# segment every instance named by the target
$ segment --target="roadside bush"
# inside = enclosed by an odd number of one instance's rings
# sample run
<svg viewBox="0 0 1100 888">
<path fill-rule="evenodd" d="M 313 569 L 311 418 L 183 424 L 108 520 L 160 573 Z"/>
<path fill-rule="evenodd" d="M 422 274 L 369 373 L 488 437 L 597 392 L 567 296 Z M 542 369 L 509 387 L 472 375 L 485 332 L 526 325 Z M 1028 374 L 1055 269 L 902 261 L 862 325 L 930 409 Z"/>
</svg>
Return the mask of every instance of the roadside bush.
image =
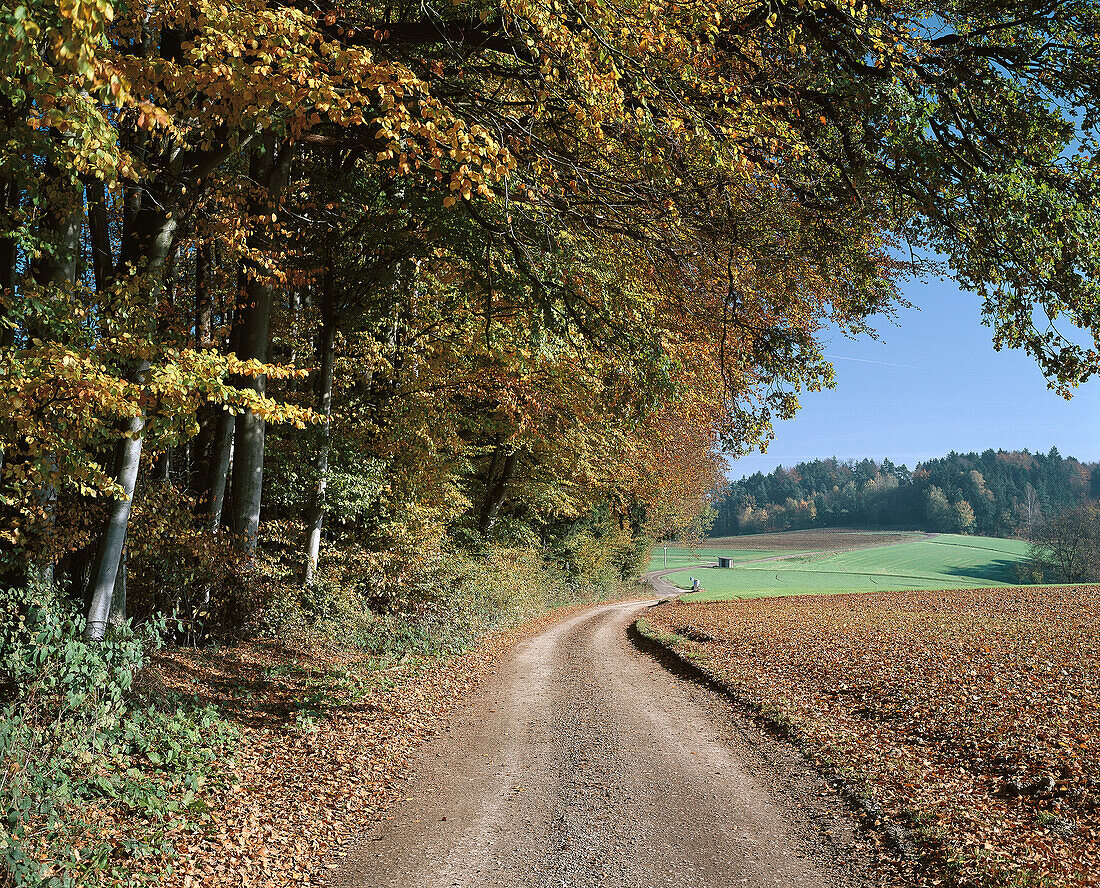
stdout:
<svg viewBox="0 0 1100 888">
<path fill-rule="evenodd" d="M 102 644 L 83 641 L 84 618 L 52 588 L 8 589 L 0 614 L 0 809 L 0 884 L 20 886 L 137 883 L 135 864 L 143 858 L 171 856 L 167 833 L 203 815 L 205 805 L 199 795 L 211 762 L 224 753 L 233 736 L 213 710 L 151 704 L 134 690 L 135 677 L 162 636 L 163 623 L 149 622 L 136 631 L 128 624 L 113 629 Z M 110 818 L 126 824 L 124 846 L 104 841 L 103 823 Z"/>
<path fill-rule="evenodd" d="M 601 591 L 568 575 L 563 569 L 547 562 L 540 548 L 492 546 L 480 556 L 452 553 L 431 563 L 437 591 L 430 599 L 419 598 L 416 610 L 409 612 L 392 611 L 380 614 L 366 627 L 358 642 L 377 655 L 390 659 L 460 653 L 489 631 L 506 627 L 553 607 L 598 598 Z"/>
<path fill-rule="evenodd" d="M 622 581 L 636 574 L 641 568 L 648 556 L 650 542 L 643 537 L 636 537 L 632 527 L 605 508 L 593 512 L 584 518 L 577 520 L 560 544 L 562 558 L 571 571 L 582 581 L 610 591 Z"/>
<path fill-rule="evenodd" d="M 1041 558 L 1035 557 L 1033 553 L 1029 558 L 1017 564 L 1015 568 L 1016 578 L 1018 582 L 1024 585 L 1032 585 L 1041 584 L 1044 582 L 1046 571 L 1046 566 Z"/>
<path fill-rule="evenodd" d="M 442 547 L 405 558 L 392 553 L 364 553 L 356 562 L 339 564 L 340 570 L 319 574 L 312 588 L 287 587 L 269 604 L 263 620 L 275 634 L 300 640 L 312 634 L 343 644 L 358 645 L 387 661 L 462 652 L 488 631 L 511 625 L 549 608 L 599 598 L 607 592 L 546 558 L 541 547 L 492 545 L 475 554 Z"/>
</svg>

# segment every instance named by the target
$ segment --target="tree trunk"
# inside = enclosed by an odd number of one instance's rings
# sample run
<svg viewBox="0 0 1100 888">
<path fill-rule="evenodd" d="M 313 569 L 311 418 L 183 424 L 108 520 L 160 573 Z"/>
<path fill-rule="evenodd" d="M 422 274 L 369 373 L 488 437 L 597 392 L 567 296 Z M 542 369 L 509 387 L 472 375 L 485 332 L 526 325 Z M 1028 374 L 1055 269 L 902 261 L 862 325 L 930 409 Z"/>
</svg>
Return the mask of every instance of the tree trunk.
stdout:
<svg viewBox="0 0 1100 888">
<path fill-rule="evenodd" d="M 517 449 L 510 449 L 505 456 L 499 477 L 495 479 L 491 479 L 486 491 L 479 522 L 479 532 L 484 537 L 488 536 L 498 516 L 500 507 L 504 499 L 507 485 L 513 476 L 519 455 Z"/>
<path fill-rule="evenodd" d="M 87 595 L 90 582 L 91 570 L 95 559 L 97 548 L 95 541 L 65 555 L 57 566 L 56 573 L 60 582 L 66 585 L 70 596 L 75 600 L 84 600 L 87 604 Z"/>
<path fill-rule="evenodd" d="M 493 486 L 505 454 L 505 448 L 501 446 L 500 439 L 500 435 L 495 435 L 493 441 L 493 450 L 492 457 L 485 478 L 485 491 L 484 495 L 487 500 L 489 492 Z"/>
<path fill-rule="evenodd" d="M 249 558 L 254 554 L 258 536 L 261 503 L 265 434 L 265 421 L 247 409 L 236 417 L 230 529 L 240 538 L 242 547 Z M 250 259 L 242 264 L 244 300 L 235 313 L 238 339 L 238 357 L 267 362 L 274 291 L 265 269 Z M 253 216 L 269 217 L 275 213 L 289 176 L 293 147 L 288 145 L 276 151 L 275 139 L 268 137 L 252 151 L 250 170 L 253 181 L 267 189 L 263 205 L 253 207 Z M 266 378 L 261 376 L 239 379 L 234 383 L 239 387 L 252 387 L 260 396 L 266 392 Z M 250 239 L 249 247 L 263 251 L 271 248 L 271 237 L 265 233 L 258 233 Z"/>
<path fill-rule="evenodd" d="M 32 275 L 37 284 L 41 286 L 70 284 L 77 279 L 78 262 L 81 254 L 81 236 L 83 225 L 83 215 L 81 211 L 81 196 L 78 191 L 70 190 L 62 199 L 62 203 L 50 210 L 44 222 L 44 239 L 48 247 L 32 262 Z"/>
<path fill-rule="evenodd" d="M 48 207 L 43 219 L 40 233 L 45 249 L 31 262 L 31 275 L 36 285 L 43 288 L 64 288 L 76 281 L 81 250 L 81 234 L 83 226 L 82 195 L 79 189 L 70 186 L 64 176 L 50 165 L 48 170 L 55 175 L 58 188 L 56 203 Z M 44 483 L 35 491 L 35 498 L 44 517 L 44 535 L 48 535 L 54 525 L 58 492 L 52 484 Z M 35 571 L 42 582 L 52 583 L 54 578 L 54 564 L 51 558 L 36 563 Z M 28 330 L 28 335 L 39 337 L 44 341 L 55 340 L 56 331 L 40 326 L 35 322 Z M 50 471 L 57 471 L 57 456 L 56 452 L 40 454 L 40 458 Z"/>
<path fill-rule="evenodd" d="M 210 247 L 206 244 L 200 244 L 197 250 L 195 261 L 195 312 L 196 347 L 200 349 L 214 349 L 213 334 L 213 303 L 207 280 L 210 261 Z"/>
<path fill-rule="evenodd" d="M 322 300 L 322 328 L 319 340 L 321 363 L 318 381 L 318 410 L 324 418 L 321 433 L 321 443 L 316 462 L 317 482 L 312 494 L 308 512 L 308 531 L 304 583 L 307 587 L 312 585 L 318 559 L 322 532 L 330 446 L 332 398 L 334 371 L 336 325 L 333 299 L 333 284 L 331 272 L 326 272 Z"/>
<path fill-rule="evenodd" d="M 180 205 L 184 197 L 183 183 L 195 184 L 238 148 L 229 142 L 204 152 L 187 152 L 182 145 L 169 140 L 161 143 L 157 161 L 162 165 L 159 173 L 140 184 L 125 185 L 122 242 L 114 277 L 143 275 L 148 299 L 147 309 L 150 324 L 154 323 L 156 306 L 164 294 L 166 271 L 173 251 Z M 142 449 L 145 418 L 140 414 L 130 420 L 127 435 L 120 443 L 115 475 L 125 495 L 111 504 L 106 527 L 100 540 L 90 586 L 91 601 L 85 635 L 91 640 L 101 640 L 110 612 L 113 593 L 119 570 L 119 560 L 124 547 L 132 498 L 135 490 Z M 151 367 L 146 360 L 134 367 L 133 380 L 141 384 Z M 138 142 L 145 142 L 145 135 L 137 134 Z M 147 31 L 142 37 L 152 39 Z"/>
<path fill-rule="evenodd" d="M 215 449 L 215 436 L 221 412 L 221 408 L 211 405 L 201 405 L 196 409 L 197 434 L 187 444 L 187 489 L 196 495 L 195 509 L 198 516 L 206 514 L 208 506 L 208 481 L 211 476 L 211 462 Z"/>
<path fill-rule="evenodd" d="M 124 182 L 123 187 L 122 254 L 120 263 L 125 260 L 129 241 L 128 235 L 132 234 L 135 228 L 136 222 L 142 210 L 143 201 L 142 197 L 143 193 L 141 185 L 137 183 Z M 119 274 L 126 274 L 126 268 L 116 269 Z"/>
<path fill-rule="evenodd" d="M 235 431 L 235 418 L 224 405 L 217 412 L 216 418 L 213 423 L 213 438 L 204 486 L 206 499 L 207 526 L 210 531 L 217 531 L 222 522 L 227 487 L 229 480 L 233 456 Z M 238 352 L 238 328 L 234 317 L 229 340 L 229 352 Z"/>
<path fill-rule="evenodd" d="M 199 515 L 210 515 L 214 488 L 218 488 L 219 501 L 213 529 L 217 528 L 220 517 L 229 462 L 228 453 L 229 442 L 224 440 L 226 435 L 226 410 L 218 405 L 205 405 L 198 409 L 196 418 L 199 424 L 199 432 L 191 443 L 192 460 L 189 486 L 197 495 L 196 510 Z M 209 243 L 199 243 L 195 259 L 195 344 L 197 348 L 210 350 L 220 347 L 214 339 L 214 312 L 213 295 L 209 285 L 215 250 Z M 226 351 L 234 351 L 234 341 L 231 336 L 230 346 Z"/>
<path fill-rule="evenodd" d="M 234 437 L 234 460 L 231 489 L 231 509 L 230 528 L 240 539 L 243 550 L 249 558 L 254 554 L 258 539 L 259 521 L 262 498 L 262 484 L 266 429 L 264 420 L 246 409 L 236 417 Z M 263 379 L 257 379 L 254 386 L 259 394 L 264 394 Z"/>
<path fill-rule="evenodd" d="M 231 484 L 231 505 L 229 527 L 240 539 L 242 547 L 249 558 L 254 554 L 258 538 L 266 428 L 264 420 L 246 408 L 236 416 L 233 446 L 234 454 Z M 242 270 L 243 298 L 235 313 L 236 332 L 238 339 L 237 357 L 266 361 L 270 336 L 270 319 L 273 302 L 273 288 L 264 281 L 254 278 L 248 279 Z M 251 387 L 261 397 L 266 391 L 266 377 L 262 374 L 255 377 L 238 377 L 231 381 L 235 388 Z"/>
<path fill-rule="evenodd" d="M 101 641 L 105 633 L 125 542 L 130 511 L 135 490 L 142 450 L 145 419 L 143 412 L 129 421 L 125 436 L 119 444 L 115 474 L 124 496 L 113 501 L 110 508 L 106 527 L 100 539 L 91 584 L 91 595 L 85 636 L 90 641 Z M 154 303 L 163 278 L 164 271 L 173 243 L 177 223 L 166 200 L 149 200 L 138 207 L 130 219 L 119 261 L 119 274 L 127 274 L 131 266 L 140 273 L 144 271 L 153 289 Z M 143 361 L 134 369 L 133 378 L 140 385 L 150 369 L 148 361 Z"/>
<path fill-rule="evenodd" d="M 299 356 L 297 350 L 297 342 L 299 330 L 302 305 L 302 294 L 296 287 L 290 294 L 290 312 L 291 316 L 290 335 L 290 346 L 288 354 L 288 361 L 290 365 L 297 366 Z M 288 390 L 294 392 L 298 391 L 298 381 L 295 377 L 287 381 Z"/>
<path fill-rule="evenodd" d="M 144 415 L 139 415 L 130 421 L 126 437 L 119 443 L 117 465 L 117 480 L 123 491 L 123 497 L 115 499 L 111 504 L 106 527 L 101 537 L 94 568 L 85 638 L 90 641 L 102 641 L 107 627 L 127 532 L 128 521 L 137 479 L 143 441 Z"/>
<path fill-rule="evenodd" d="M 107 211 L 106 190 L 102 180 L 92 179 L 86 186 L 91 253 L 94 278 L 97 292 L 103 293 L 113 280 L 114 262 L 111 246 Z"/>
<path fill-rule="evenodd" d="M 158 454 L 154 462 L 152 471 L 151 473 L 153 480 L 163 483 L 170 483 L 171 451 L 166 449 L 163 453 Z"/>
<path fill-rule="evenodd" d="M 116 630 L 125 623 L 127 614 L 127 584 L 128 562 L 128 549 L 124 548 L 121 558 L 119 569 L 108 618 L 108 625 Z"/>
<path fill-rule="evenodd" d="M 14 301 L 17 260 L 17 247 L 15 236 L 0 236 L 0 299 Z M 13 181 L 4 180 L 0 182 L 0 225 L 6 227 L 15 225 L 11 211 L 18 207 L 21 194 Z M 6 305 L 0 304 L 0 348 L 11 348 L 15 342 L 15 326 L 8 322 Z"/>
<path fill-rule="evenodd" d="M 234 446 L 235 420 L 227 408 L 223 408 L 219 414 L 216 425 L 214 446 L 210 462 L 209 480 L 207 487 L 207 528 L 216 532 L 222 520 L 227 484 Z"/>
</svg>

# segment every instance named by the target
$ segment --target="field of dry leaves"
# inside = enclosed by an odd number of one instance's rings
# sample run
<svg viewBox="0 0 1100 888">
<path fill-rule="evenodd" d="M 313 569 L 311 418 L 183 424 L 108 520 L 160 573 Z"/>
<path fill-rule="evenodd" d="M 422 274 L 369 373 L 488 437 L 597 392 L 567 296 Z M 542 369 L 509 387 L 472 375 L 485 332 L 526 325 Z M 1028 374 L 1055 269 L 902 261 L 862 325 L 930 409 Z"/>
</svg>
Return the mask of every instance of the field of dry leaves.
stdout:
<svg viewBox="0 0 1100 888">
<path fill-rule="evenodd" d="M 870 810 L 903 827 L 920 860 L 912 880 L 924 885 L 1100 885 L 1100 586 L 1081 587 L 885 593 L 750 600 L 718 604 L 666 604 L 647 613 L 646 630 L 723 682 L 737 697 L 789 731 L 807 751 L 863 795 Z"/>
</svg>

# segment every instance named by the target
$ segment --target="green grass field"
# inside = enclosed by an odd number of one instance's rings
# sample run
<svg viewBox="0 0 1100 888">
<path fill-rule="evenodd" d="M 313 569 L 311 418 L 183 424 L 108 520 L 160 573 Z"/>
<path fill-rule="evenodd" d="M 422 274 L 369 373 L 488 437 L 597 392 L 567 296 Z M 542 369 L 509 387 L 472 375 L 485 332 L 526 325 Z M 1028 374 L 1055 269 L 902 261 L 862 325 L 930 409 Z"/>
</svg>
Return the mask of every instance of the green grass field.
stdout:
<svg viewBox="0 0 1100 888">
<path fill-rule="evenodd" d="M 732 550 L 706 549 L 693 553 L 668 547 L 668 568 L 695 565 L 715 558 L 718 554 L 733 556 L 739 563 L 735 568 L 695 567 L 669 575 L 666 580 L 683 589 L 690 589 L 692 576 L 699 578 L 703 591 L 695 595 L 684 596 L 686 600 L 711 601 L 735 598 L 798 594 L 831 594 L 869 591 L 966 589 L 1017 584 L 1015 566 L 1026 558 L 1027 543 L 1021 541 L 954 535 L 941 535 L 933 538 L 840 552 L 817 551 L 804 553 L 778 552 L 771 550 Z M 650 561 L 650 570 L 661 569 L 664 554 L 659 546 Z"/>
<path fill-rule="evenodd" d="M 694 552 L 680 547 L 668 546 L 666 556 L 665 547 L 657 546 L 653 551 L 647 570 L 671 569 L 677 567 L 688 567 L 705 563 L 716 563 L 718 554 L 742 561 L 746 561 L 789 554 L 781 550 L 730 550 L 702 548 Z"/>
</svg>

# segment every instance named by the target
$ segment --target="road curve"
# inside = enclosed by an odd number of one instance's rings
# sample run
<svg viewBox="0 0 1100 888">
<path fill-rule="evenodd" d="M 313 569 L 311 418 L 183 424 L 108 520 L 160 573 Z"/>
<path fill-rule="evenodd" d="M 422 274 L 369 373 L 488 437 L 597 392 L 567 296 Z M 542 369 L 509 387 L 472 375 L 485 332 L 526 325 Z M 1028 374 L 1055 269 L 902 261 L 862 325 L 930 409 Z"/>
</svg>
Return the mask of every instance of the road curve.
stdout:
<svg viewBox="0 0 1100 888">
<path fill-rule="evenodd" d="M 685 590 L 668 582 L 666 577 L 672 574 L 704 568 L 717 568 L 717 561 L 670 568 L 661 569 L 647 572 L 641 576 L 641 580 L 647 582 L 653 589 L 656 596 L 659 600 L 675 597 L 685 594 Z"/>
<path fill-rule="evenodd" d="M 333 888 L 392 888 L 616 886 L 728 886 L 818 888 L 864 884 L 818 845 L 821 817 L 784 805 L 774 773 L 762 773 L 756 756 L 707 692 L 677 678 L 631 644 L 626 629 L 648 602 L 603 605 L 571 617 L 517 647 L 454 719 L 447 730 L 425 745 L 405 798 L 338 863 L 326 883 Z"/>
</svg>

